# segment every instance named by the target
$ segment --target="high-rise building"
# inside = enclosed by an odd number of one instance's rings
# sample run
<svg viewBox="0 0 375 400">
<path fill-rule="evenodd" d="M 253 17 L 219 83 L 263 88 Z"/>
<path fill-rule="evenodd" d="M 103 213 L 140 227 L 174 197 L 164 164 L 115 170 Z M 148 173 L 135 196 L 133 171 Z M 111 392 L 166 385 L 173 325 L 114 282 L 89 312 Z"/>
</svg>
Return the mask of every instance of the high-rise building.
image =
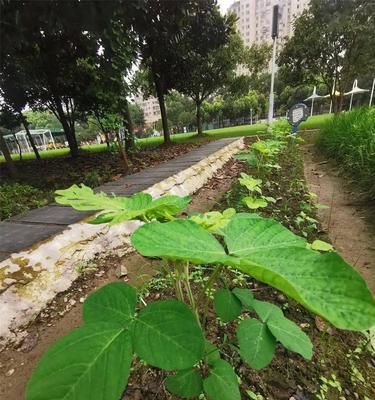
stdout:
<svg viewBox="0 0 375 400">
<path fill-rule="evenodd" d="M 232 11 L 238 16 L 237 27 L 238 31 L 244 42 L 248 46 L 254 43 L 258 43 L 265 42 L 272 43 L 271 32 L 273 6 L 279 4 L 279 33 L 278 46 L 282 45 L 285 40 L 293 34 L 293 21 L 308 5 L 311 0 L 238 0 L 229 7 L 227 11 Z"/>
<path fill-rule="evenodd" d="M 146 99 L 141 95 L 143 94 L 139 94 L 134 98 L 134 102 L 143 110 L 144 114 L 145 122 L 147 125 L 151 125 L 155 122 L 161 119 L 160 107 L 159 106 L 158 100 L 154 97 L 150 97 Z"/>
</svg>

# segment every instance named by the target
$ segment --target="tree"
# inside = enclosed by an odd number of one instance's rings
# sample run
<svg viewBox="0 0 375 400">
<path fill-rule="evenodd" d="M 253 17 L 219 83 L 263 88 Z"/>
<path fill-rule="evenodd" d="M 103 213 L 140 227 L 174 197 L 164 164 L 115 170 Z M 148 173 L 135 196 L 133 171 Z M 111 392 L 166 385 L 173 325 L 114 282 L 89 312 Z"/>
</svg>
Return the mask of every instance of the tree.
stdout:
<svg viewBox="0 0 375 400">
<path fill-rule="evenodd" d="M 52 111 L 61 123 L 63 128 L 73 157 L 78 155 L 78 145 L 75 133 L 75 124 L 77 117 L 77 109 L 78 103 L 90 80 L 90 72 L 87 68 L 86 60 L 95 58 L 99 52 L 100 44 L 95 34 L 102 31 L 109 24 L 115 8 L 120 3 L 112 2 L 82 2 L 74 0 L 63 2 L 53 0 L 46 2 L 10 1 L 4 0 L 2 6 L 1 33 L 2 41 L 1 58 L 15 64 L 17 74 L 28 78 L 20 88 L 29 96 L 27 98 L 33 108 L 47 108 Z"/>
<path fill-rule="evenodd" d="M 222 86 L 229 82 L 235 75 L 235 69 L 238 64 L 242 49 L 242 41 L 234 32 L 234 19 L 226 17 L 224 21 L 227 38 L 225 43 L 210 51 L 200 53 L 196 52 L 192 58 L 194 62 L 186 66 L 182 74 L 184 78 L 178 82 L 177 89 L 182 93 L 192 98 L 196 106 L 196 116 L 198 135 L 202 135 L 202 105 L 204 101 Z M 210 46 L 208 42 L 206 47 Z"/>
<path fill-rule="evenodd" d="M 171 124 L 172 128 L 174 132 L 182 132 L 184 127 L 192 124 L 194 120 L 194 104 L 191 99 L 186 97 L 175 91 L 172 91 L 166 98 L 166 105 L 168 114 L 168 118 Z"/>
<path fill-rule="evenodd" d="M 331 1 L 327 0 L 312 0 L 309 8 L 304 11 L 295 23 L 294 36 L 287 41 L 279 57 L 278 63 L 283 67 L 280 72 L 287 83 L 292 85 L 309 83 L 314 84 L 324 83 L 327 87 L 336 113 L 341 110 L 343 98 L 343 92 L 350 88 L 353 81 L 357 76 L 375 69 L 375 49 L 373 45 L 375 38 L 375 3 L 370 0 L 354 0 L 350 1 L 340 0 Z M 334 91 L 340 92 L 339 96 L 334 95 Z"/>
</svg>

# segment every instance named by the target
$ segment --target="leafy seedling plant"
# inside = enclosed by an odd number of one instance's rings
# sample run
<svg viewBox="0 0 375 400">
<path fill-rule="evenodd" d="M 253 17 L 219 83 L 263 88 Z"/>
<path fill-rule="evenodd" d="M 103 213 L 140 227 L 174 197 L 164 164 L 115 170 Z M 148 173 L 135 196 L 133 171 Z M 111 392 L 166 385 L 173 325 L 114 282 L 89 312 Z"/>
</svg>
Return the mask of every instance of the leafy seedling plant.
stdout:
<svg viewBox="0 0 375 400">
<path fill-rule="evenodd" d="M 262 179 L 256 179 L 251 176 L 247 174 L 242 172 L 239 181 L 240 185 L 245 187 L 249 192 L 250 196 L 245 196 L 242 200 L 246 205 L 249 209 L 254 210 L 261 208 L 267 207 L 269 202 L 275 203 L 277 201 L 272 197 L 263 196 L 261 187 L 262 183 Z"/>
<path fill-rule="evenodd" d="M 223 343 L 212 344 L 206 335 L 207 315 L 210 304 L 206 289 L 214 289 L 225 268 L 233 268 L 244 274 L 274 287 L 339 328 L 360 331 L 370 328 L 375 322 L 375 301 L 365 282 L 358 273 L 334 252 L 320 252 L 307 247 L 306 239 L 295 235 L 274 220 L 262 218 L 255 214 L 224 212 L 213 224 L 210 217 L 182 219 L 175 216 L 190 202 L 188 197 L 166 196 L 153 200 L 150 195 L 142 193 L 129 197 L 118 197 L 95 193 L 90 188 L 74 186 L 70 189 L 58 191 L 56 201 L 61 204 L 69 204 L 79 210 L 101 210 L 92 223 L 118 223 L 135 218 L 144 222 L 131 236 L 132 245 L 142 256 L 162 258 L 174 281 L 176 299 L 155 301 L 145 305 L 139 304 L 135 288 L 119 281 L 105 286 L 88 296 L 83 306 L 83 325 L 54 343 L 39 362 L 27 386 L 26 400 L 54 399 L 59 400 L 118 400 L 126 387 L 134 356 L 151 366 L 165 370 L 168 375 L 165 381 L 166 389 L 181 398 L 196 398 L 202 395 L 211 400 L 240 400 L 239 380 L 234 369 L 222 351 Z M 298 325 L 285 317 L 281 309 L 270 303 L 257 300 L 249 289 L 232 287 L 225 282 L 214 292 L 213 307 L 225 330 L 227 322 L 236 326 L 236 338 L 232 346 L 250 367 L 257 369 L 266 367 L 274 356 L 277 343 L 309 360 L 313 354 L 311 341 Z M 208 279 L 204 281 L 199 293 L 192 294 L 190 269 L 192 265 L 200 265 L 208 271 Z"/>
</svg>

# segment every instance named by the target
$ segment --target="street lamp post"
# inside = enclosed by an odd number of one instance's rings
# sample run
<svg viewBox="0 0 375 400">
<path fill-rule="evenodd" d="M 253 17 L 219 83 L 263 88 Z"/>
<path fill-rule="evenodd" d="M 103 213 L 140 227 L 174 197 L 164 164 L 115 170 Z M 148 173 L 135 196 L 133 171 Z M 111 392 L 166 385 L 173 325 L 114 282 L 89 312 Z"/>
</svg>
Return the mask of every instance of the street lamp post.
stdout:
<svg viewBox="0 0 375 400">
<path fill-rule="evenodd" d="M 268 120 L 269 124 L 271 124 L 273 120 L 274 106 L 274 77 L 275 73 L 276 51 L 276 45 L 278 34 L 278 18 L 279 6 L 275 5 L 273 8 L 272 32 L 273 46 L 272 56 L 271 77 L 271 81 L 269 101 L 269 105 Z"/>
</svg>

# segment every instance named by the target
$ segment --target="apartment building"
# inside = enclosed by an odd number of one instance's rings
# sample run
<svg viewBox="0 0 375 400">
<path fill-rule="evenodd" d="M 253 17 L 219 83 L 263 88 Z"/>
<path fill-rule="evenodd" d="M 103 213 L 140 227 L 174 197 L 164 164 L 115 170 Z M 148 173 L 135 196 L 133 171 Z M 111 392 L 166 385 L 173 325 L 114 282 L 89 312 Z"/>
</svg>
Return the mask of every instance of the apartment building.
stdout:
<svg viewBox="0 0 375 400">
<path fill-rule="evenodd" d="M 272 43 L 271 33 L 273 6 L 279 4 L 279 33 L 278 46 L 282 45 L 285 40 L 293 34 L 293 19 L 297 16 L 308 6 L 310 0 L 238 0 L 229 7 L 227 11 L 232 11 L 238 16 L 237 28 L 245 44 L 249 46 L 254 43 L 258 43 L 265 42 Z"/>
<path fill-rule="evenodd" d="M 146 125 L 151 125 L 157 121 L 161 119 L 161 117 L 159 105 L 158 100 L 154 97 L 150 97 L 146 99 L 141 95 L 143 94 L 138 94 L 140 95 L 135 96 L 134 101 L 143 111 Z"/>
</svg>

